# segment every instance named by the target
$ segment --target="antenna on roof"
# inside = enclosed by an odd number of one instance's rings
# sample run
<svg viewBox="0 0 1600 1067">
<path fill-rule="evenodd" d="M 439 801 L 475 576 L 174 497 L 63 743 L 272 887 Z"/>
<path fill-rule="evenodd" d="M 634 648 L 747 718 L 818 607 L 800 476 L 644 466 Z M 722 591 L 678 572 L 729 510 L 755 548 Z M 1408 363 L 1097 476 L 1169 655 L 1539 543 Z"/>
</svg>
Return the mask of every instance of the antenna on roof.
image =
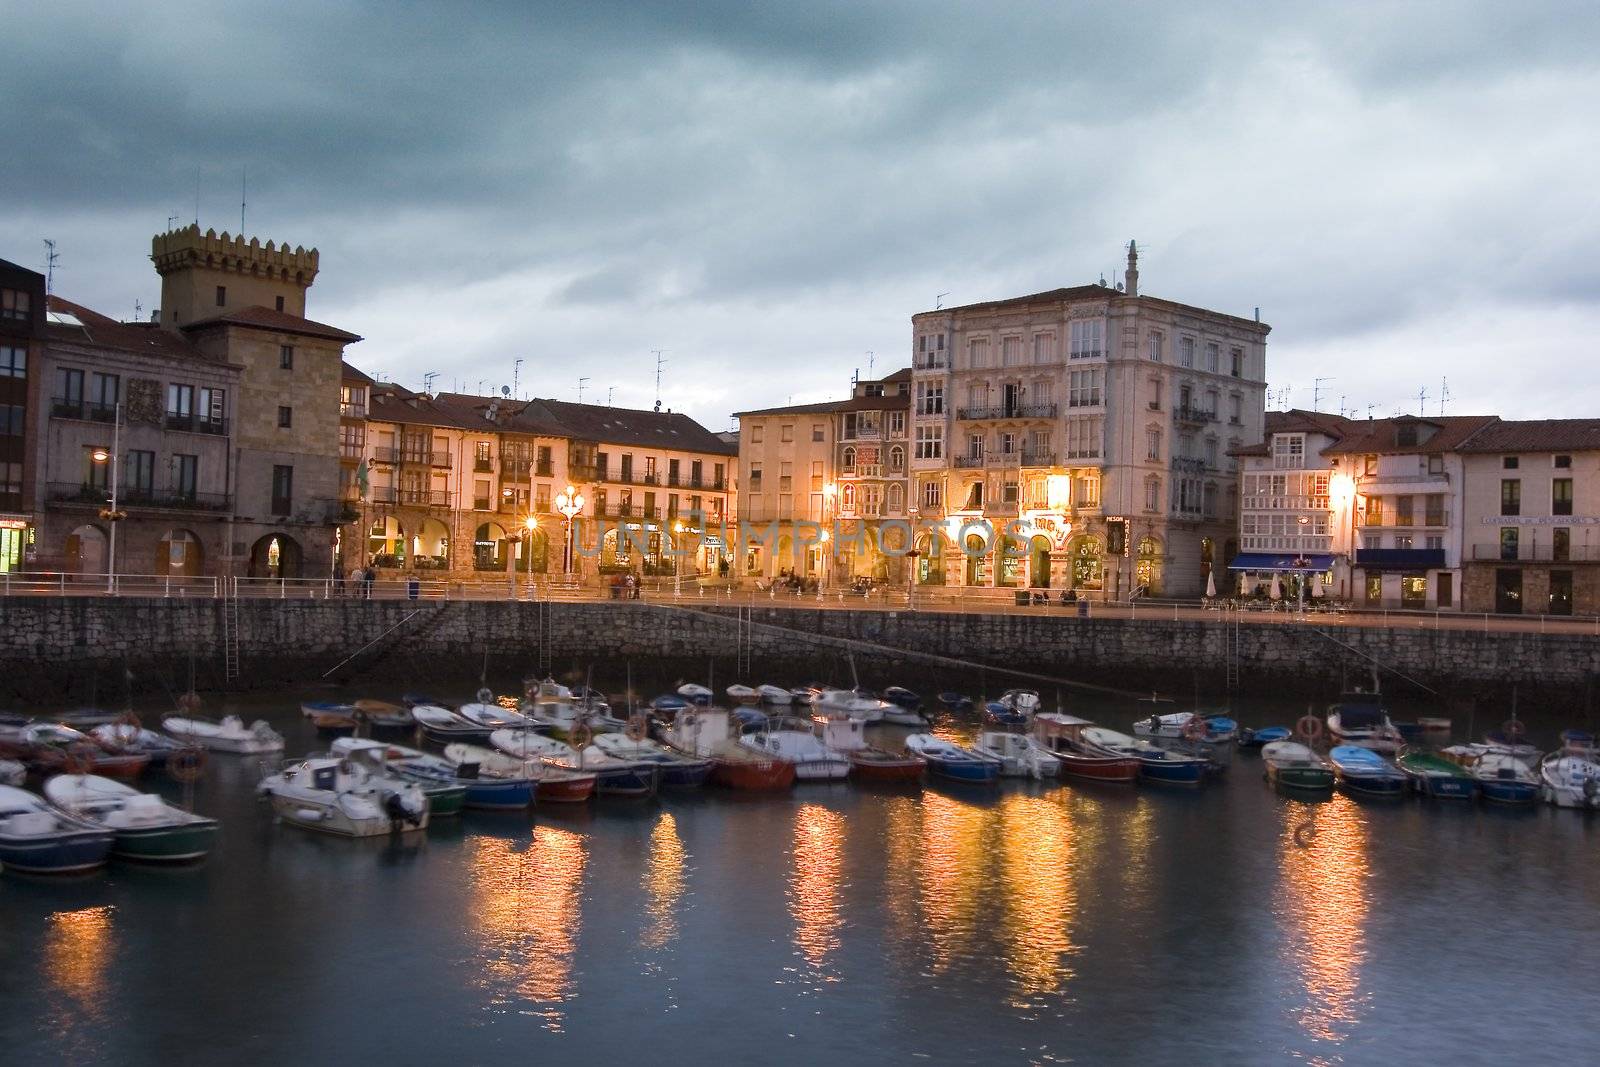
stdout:
<svg viewBox="0 0 1600 1067">
<path fill-rule="evenodd" d="M 1313 412 L 1320 411 L 1320 387 L 1322 383 L 1337 380 L 1332 377 L 1320 377 L 1314 379 L 1313 406 Z"/>
<path fill-rule="evenodd" d="M 56 242 L 52 239 L 43 239 L 46 247 L 46 292 L 47 296 L 53 292 L 53 274 L 58 262 L 59 257 L 56 248 Z"/>
<path fill-rule="evenodd" d="M 167 218 L 167 230 L 171 231 L 175 229 L 177 220 L 181 217 L 178 213 L 172 213 Z"/>
<path fill-rule="evenodd" d="M 1340 394 L 1340 408 L 1339 413 L 1341 418 L 1346 417 L 1346 404 L 1345 402 L 1346 398 L 1345 394 Z"/>
<path fill-rule="evenodd" d="M 239 232 L 242 237 L 245 229 L 245 214 L 247 195 L 247 167 L 241 166 L 241 190 L 240 223 Z"/>
<path fill-rule="evenodd" d="M 942 310 L 943 302 L 942 304 L 944 298 L 950 295 L 949 291 L 936 294 L 936 305 L 935 310 Z"/>
<path fill-rule="evenodd" d="M 1376 405 L 1372 403 L 1368 403 L 1367 408 L 1367 417 L 1370 422 L 1373 417 L 1373 411 Z"/>
<path fill-rule="evenodd" d="M 512 391 L 512 395 L 520 395 L 518 391 L 520 374 L 520 364 L 524 361 L 521 357 L 514 361 L 514 369 Z"/>
<path fill-rule="evenodd" d="M 486 379 L 479 379 L 477 383 L 477 395 L 483 395 L 486 383 Z"/>
<path fill-rule="evenodd" d="M 1450 398 L 1450 394 L 1447 377 L 1441 378 L 1441 391 L 1439 401 L 1439 413 L 1442 418 L 1445 414 L 1446 406 Z"/>
<path fill-rule="evenodd" d="M 869 350 L 865 353 L 868 357 L 868 380 L 874 380 L 875 354 L 873 350 Z"/>
<path fill-rule="evenodd" d="M 1419 417 L 1425 417 L 1425 403 L 1427 392 L 1425 386 L 1419 390 L 1418 398 L 1419 404 Z"/>
<path fill-rule="evenodd" d="M 588 377 L 578 377 L 578 398 L 577 403 L 583 404 L 583 395 L 586 383 L 591 379 Z"/>
<path fill-rule="evenodd" d="M 662 349 L 652 350 L 656 360 L 655 379 L 656 390 L 655 395 L 654 410 L 659 412 L 661 408 L 661 388 L 662 368 L 666 361 L 663 354 L 666 350 Z"/>
<path fill-rule="evenodd" d="M 431 394 L 433 392 L 432 385 L 433 381 L 439 376 L 437 372 L 432 371 L 422 374 L 424 388 L 423 392 Z"/>
<path fill-rule="evenodd" d="M 142 320 L 143 316 L 142 303 L 137 298 L 135 302 L 133 321 L 137 322 Z"/>
<path fill-rule="evenodd" d="M 195 200 L 194 223 L 198 228 L 199 220 L 200 192 L 200 168 L 197 163 L 195 170 L 196 170 L 195 181 Z"/>
<path fill-rule="evenodd" d="M 607 391 L 607 399 L 606 403 L 608 407 L 612 406 L 613 397 L 615 386 L 608 386 Z"/>
</svg>

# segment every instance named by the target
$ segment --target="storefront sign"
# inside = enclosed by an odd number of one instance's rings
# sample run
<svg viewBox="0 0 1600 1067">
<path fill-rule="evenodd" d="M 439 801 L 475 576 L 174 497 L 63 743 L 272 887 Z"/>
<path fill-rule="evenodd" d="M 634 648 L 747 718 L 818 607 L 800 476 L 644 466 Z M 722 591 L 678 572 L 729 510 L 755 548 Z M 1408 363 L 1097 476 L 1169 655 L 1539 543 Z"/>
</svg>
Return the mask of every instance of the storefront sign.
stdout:
<svg viewBox="0 0 1600 1067">
<path fill-rule="evenodd" d="M 1588 516 L 1487 516 L 1480 520 L 1482 525 L 1495 527 L 1518 526 L 1589 526 L 1600 525 L 1600 517 Z"/>
</svg>

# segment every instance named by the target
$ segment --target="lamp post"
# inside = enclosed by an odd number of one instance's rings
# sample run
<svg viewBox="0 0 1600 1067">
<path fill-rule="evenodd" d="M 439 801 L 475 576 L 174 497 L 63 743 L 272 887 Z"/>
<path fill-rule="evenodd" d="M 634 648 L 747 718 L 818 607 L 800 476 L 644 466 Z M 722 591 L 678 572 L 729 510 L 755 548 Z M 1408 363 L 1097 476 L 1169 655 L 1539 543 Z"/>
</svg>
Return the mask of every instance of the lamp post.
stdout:
<svg viewBox="0 0 1600 1067">
<path fill-rule="evenodd" d="M 838 492 L 837 484 L 830 481 L 823 485 L 823 509 L 822 520 L 824 528 L 821 532 L 819 543 L 822 547 L 819 551 L 819 566 L 818 599 L 822 598 L 827 586 L 831 562 L 827 546 L 830 538 L 830 516 L 834 511 L 834 502 Z"/>
<path fill-rule="evenodd" d="M 920 516 L 920 511 L 916 504 L 912 502 L 907 511 L 910 521 L 910 541 L 906 558 L 908 562 L 908 610 L 915 610 L 914 596 L 921 552 L 918 547 L 918 523 Z"/>
<path fill-rule="evenodd" d="M 99 515 L 109 523 L 107 566 L 107 594 L 115 594 L 115 571 L 117 522 L 125 516 L 118 509 L 120 453 L 120 433 L 121 405 L 119 401 L 114 407 L 113 444 L 111 450 L 95 449 L 91 454 L 91 459 L 98 464 L 110 464 L 109 481 L 110 493 L 109 508 L 102 510 Z"/>
<path fill-rule="evenodd" d="M 570 575 L 572 570 L 572 556 L 573 520 L 581 511 L 586 503 L 583 495 L 570 484 L 562 492 L 556 496 L 554 504 L 556 511 L 565 518 L 565 537 L 563 575 Z"/>
<path fill-rule="evenodd" d="M 681 521 L 674 521 L 671 526 L 674 536 L 669 546 L 672 561 L 674 569 L 674 598 L 678 599 L 681 595 L 681 579 L 682 553 L 678 541 L 685 529 Z"/>
<path fill-rule="evenodd" d="M 530 514 L 524 520 L 524 563 L 527 574 L 526 582 L 528 599 L 533 600 L 535 593 L 534 574 L 531 564 L 532 536 L 538 530 L 538 521 L 536 516 Z"/>
</svg>

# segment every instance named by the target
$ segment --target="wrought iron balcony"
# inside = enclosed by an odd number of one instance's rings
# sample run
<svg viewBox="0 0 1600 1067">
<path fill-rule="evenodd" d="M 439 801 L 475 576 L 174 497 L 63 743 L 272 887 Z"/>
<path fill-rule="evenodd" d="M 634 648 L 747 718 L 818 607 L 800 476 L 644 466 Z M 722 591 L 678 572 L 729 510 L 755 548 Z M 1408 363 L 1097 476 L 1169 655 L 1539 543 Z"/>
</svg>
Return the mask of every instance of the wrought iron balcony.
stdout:
<svg viewBox="0 0 1600 1067">
<path fill-rule="evenodd" d="M 957 419 L 971 421 L 1018 419 L 1052 419 L 1056 417 L 1058 408 L 1053 402 L 1040 404 L 1019 404 L 961 408 L 957 410 Z"/>
<path fill-rule="evenodd" d="M 158 489 L 135 486 L 120 486 L 117 497 L 118 509 L 139 508 L 215 511 L 227 510 L 230 497 L 225 493 L 205 493 L 174 488 Z M 110 489 L 104 486 L 65 482 L 50 484 L 50 499 L 58 503 L 81 504 L 104 508 L 110 505 Z"/>
<path fill-rule="evenodd" d="M 1054 451 L 1026 451 L 1022 452 L 1021 465 L 1027 467 L 1053 467 L 1057 465 L 1057 457 Z"/>
<path fill-rule="evenodd" d="M 1200 425 L 1218 422 L 1218 417 L 1216 412 L 1190 405 L 1180 405 L 1174 409 L 1173 415 L 1176 422 Z"/>
<path fill-rule="evenodd" d="M 106 403 L 58 397 L 52 400 L 51 413 L 52 417 L 111 423 L 115 420 L 115 405 Z"/>
</svg>

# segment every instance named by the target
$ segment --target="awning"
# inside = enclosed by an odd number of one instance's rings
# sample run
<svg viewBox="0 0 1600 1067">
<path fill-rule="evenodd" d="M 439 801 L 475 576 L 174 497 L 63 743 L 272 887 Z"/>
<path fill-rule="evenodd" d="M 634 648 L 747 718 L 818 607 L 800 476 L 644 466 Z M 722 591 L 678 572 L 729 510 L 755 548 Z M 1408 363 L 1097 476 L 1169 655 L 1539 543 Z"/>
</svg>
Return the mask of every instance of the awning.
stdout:
<svg viewBox="0 0 1600 1067">
<path fill-rule="evenodd" d="M 1263 572 L 1317 573 L 1329 571 L 1333 564 L 1333 556 L 1329 554 L 1314 554 L 1308 555 L 1257 553 L 1243 553 L 1235 557 L 1228 569 L 1236 571 Z"/>
<path fill-rule="evenodd" d="M 1355 566 L 1371 571 L 1422 571 L 1446 567 L 1445 551 L 1441 549 L 1357 549 Z"/>
</svg>

